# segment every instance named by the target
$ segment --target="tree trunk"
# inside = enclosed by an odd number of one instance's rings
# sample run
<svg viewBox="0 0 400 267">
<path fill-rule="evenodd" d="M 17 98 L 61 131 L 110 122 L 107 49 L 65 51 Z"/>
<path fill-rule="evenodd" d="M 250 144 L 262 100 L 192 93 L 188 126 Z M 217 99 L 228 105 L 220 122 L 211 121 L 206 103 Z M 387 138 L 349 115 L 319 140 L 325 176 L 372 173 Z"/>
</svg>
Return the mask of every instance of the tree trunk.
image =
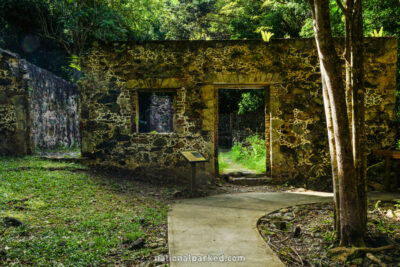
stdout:
<svg viewBox="0 0 400 267">
<path fill-rule="evenodd" d="M 333 126 L 332 117 L 332 113 L 330 103 L 329 96 L 324 78 L 324 75 L 322 75 L 322 84 L 324 104 L 326 119 L 327 128 L 330 153 L 332 169 L 333 192 L 334 194 L 334 229 L 336 232 L 336 237 L 340 240 L 340 212 L 339 189 L 339 185 L 337 169 L 337 158 L 335 140 Z"/>
<path fill-rule="evenodd" d="M 363 221 L 363 230 L 365 235 L 366 230 L 367 216 L 366 176 L 366 170 L 367 166 L 366 153 L 365 118 L 365 105 L 364 66 L 364 42 L 363 29 L 362 6 L 362 0 L 354 0 L 353 10 L 352 25 L 351 56 L 352 84 L 353 124 L 353 145 L 355 166 L 357 170 L 358 182 L 358 190 L 360 205 L 360 216 Z"/>
<path fill-rule="evenodd" d="M 346 91 L 349 95 L 347 106 L 351 109 L 350 117 L 352 121 L 352 139 L 354 166 L 358 180 L 357 182 L 360 205 L 360 216 L 363 220 L 363 231 L 366 232 L 366 224 L 367 218 L 366 214 L 367 208 L 366 185 L 366 149 L 365 144 L 366 140 L 365 133 L 365 116 L 364 97 L 365 93 L 364 80 L 364 55 L 363 47 L 364 41 L 363 30 L 362 7 L 362 0 L 347 0 L 344 7 L 346 30 L 345 52 L 344 56 L 346 61 Z"/>
<path fill-rule="evenodd" d="M 349 121 L 347 111 L 344 81 L 341 69 L 341 63 L 334 46 L 330 23 L 329 0 L 308 0 L 312 9 L 314 26 L 315 36 L 320 62 L 321 74 L 325 83 L 331 109 L 333 129 L 335 140 L 337 167 L 337 174 L 339 185 L 340 229 L 340 241 L 341 245 L 364 246 L 364 228 L 363 224 L 364 220 L 360 216 L 360 205 L 358 193 L 358 180 L 355 172 Z"/>
</svg>

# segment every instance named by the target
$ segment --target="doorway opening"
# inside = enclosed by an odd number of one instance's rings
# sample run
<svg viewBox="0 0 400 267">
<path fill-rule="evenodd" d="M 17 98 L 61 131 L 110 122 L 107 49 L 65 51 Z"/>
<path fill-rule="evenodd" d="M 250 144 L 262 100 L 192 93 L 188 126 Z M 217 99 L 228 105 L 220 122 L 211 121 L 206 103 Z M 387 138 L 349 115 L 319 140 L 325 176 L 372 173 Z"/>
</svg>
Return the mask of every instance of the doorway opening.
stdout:
<svg viewBox="0 0 400 267">
<path fill-rule="evenodd" d="M 250 176 L 265 175 L 267 167 L 266 154 L 265 123 L 266 119 L 265 114 L 265 96 L 266 92 L 265 88 L 250 88 L 242 89 L 224 88 L 222 87 L 218 89 L 218 152 L 218 171 L 220 175 L 239 174 L 239 175 Z"/>
</svg>

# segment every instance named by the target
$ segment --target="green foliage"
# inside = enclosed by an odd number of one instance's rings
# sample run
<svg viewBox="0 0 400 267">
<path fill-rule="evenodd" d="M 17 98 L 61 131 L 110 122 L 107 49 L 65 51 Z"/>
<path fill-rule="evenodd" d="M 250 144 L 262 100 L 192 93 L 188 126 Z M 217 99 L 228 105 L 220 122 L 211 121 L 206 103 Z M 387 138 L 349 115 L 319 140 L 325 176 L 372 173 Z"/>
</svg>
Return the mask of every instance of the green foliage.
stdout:
<svg viewBox="0 0 400 267">
<path fill-rule="evenodd" d="M 379 33 L 376 29 L 374 30 L 369 34 L 373 37 L 383 37 L 383 27 L 382 26 L 380 30 L 379 31 Z"/>
<path fill-rule="evenodd" d="M 0 45 L 5 48 L 18 53 L 30 61 L 64 78 L 76 82 L 79 78 L 80 63 L 73 58 L 82 56 L 98 42 L 107 43 L 111 42 L 163 38 L 160 32 L 161 14 L 165 11 L 164 0 L 63 0 L 1 0 L 0 5 Z M 72 62 L 69 57 L 73 57 Z"/>
<path fill-rule="evenodd" d="M 133 242 L 140 238 L 141 238 L 145 235 L 142 231 L 138 231 L 136 232 L 132 232 L 128 233 L 125 235 L 125 239 L 128 241 L 132 241 Z"/>
<path fill-rule="evenodd" d="M 48 149 L 43 149 L 36 147 L 35 148 L 35 154 L 38 155 L 45 153 L 52 153 L 56 152 L 61 153 L 59 152 L 65 153 L 69 153 L 71 157 L 79 156 L 81 153 L 81 148 L 79 143 L 74 142 L 72 145 L 68 146 L 61 143 L 57 143 L 54 148 Z M 65 155 L 65 157 L 68 157 L 68 155 Z"/>
<path fill-rule="evenodd" d="M 35 157 L 28 157 L 16 159 L 0 158 L 0 218 L 8 216 L 22 220 L 23 226 L 7 228 L 0 222 L 0 240 L 2 252 L 0 259 L 0 266 L 52 266 L 56 265 L 71 266 L 96 266 L 135 265 L 134 258 L 151 258 L 151 251 L 147 248 L 132 250 L 125 244 L 139 237 L 143 237 L 147 240 L 161 237 L 158 226 L 167 222 L 167 206 L 158 199 L 142 194 L 135 184 L 123 179 L 116 180 L 82 172 L 85 167 L 74 163 L 64 163 L 42 160 Z M 143 227 L 144 222 L 150 227 Z"/>
<path fill-rule="evenodd" d="M 304 24 L 300 31 L 299 35 L 304 38 L 309 38 L 314 36 L 313 22 L 312 18 L 307 18 L 304 22 Z"/>
<path fill-rule="evenodd" d="M 194 1 L 186 0 L 167 0 L 165 6 L 166 11 L 161 17 L 162 25 L 161 30 L 164 34 L 166 39 L 210 39 L 211 37 L 215 38 L 213 26 L 214 21 L 219 21 L 220 18 L 215 16 L 217 8 L 217 0 L 198 0 Z"/>
<path fill-rule="evenodd" d="M 342 12 L 340 8 L 336 5 L 336 0 L 330 0 L 330 19 L 331 23 L 332 33 L 335 36 L 343 36 L 345 31 L 344 17 Z M 314 35 L 313 24 L 311 16 L 308 16 L 301 24 L 302 26 L 299 35 L 306 38 L 315 36 Z"/>
<path fill-rule="evenodd" d="M 236 143 L 229 152 L 219 152 L 219 168 L 223 171 L 231 167 L 229 162 L 233 162 L 233 164 L 237 165 L 245 169 L 249 169 L 258 173 L 262 173 L 266 171 L 266 153 L 265 140 L 258 135 L 254 135 L 246 138 L 245 143 L 250 145 L 245 147 L 244 144 Z"/>
<path fill-rule="evenodd" d="M 222 153 L 220 153 L 218 159 L 219 159 L 218 163 L 220 172 L 224 172 L 228 169 L 230 165 L 225 159 L 225 158 Z"/>
<path fill-rule="evenodd" d="M 240 101 L 238 105 L 239 105 L 238 114 L 245 114 L 246 112 L 250 112 L 255 111 L 263 107 L 264 105 L 264 98 L 265 94 L 264 90 L 249 90 L 248 92 L 244 93 L 242 93 Z"/>
<path fill-rule="evenodd" d="M 381 200 L 379 200 L 375 203 L 374 208 L 374 210 L 378 210 L 379 209 L 379 205 L 381 202 Z"/>
<path fill-rule="evenodd" d="M 144 2 L 137 0 L 119 0 L 115 1 L 107 0 L 81 1 L 58 0 L 54 1 L 45 1 L 49 12 L 45 14 L 39 10 L 37 11 L 42 20 L 43 33 L 49 38 L 53 38 L 63 45 L 70 55 L 75 54 L 80 55 L 92 43 L 97 41 L 106 42 L 125 41 L 131 39 L 152 38 L 153 27 L 155 22 L 157 12 L 153 12 L 153 9 L 161 8 L 162 0 L 149 0 Z"/>
<path fill-rule="evenodd" d="M 256 158 L 261 158 L 265 159 L 266 155 L 266 153 L 265 140 L 261 138 L 261 137 L 257 135 L 253 135 L 246 138 L 246 142 L 249 143 L 250 143 L 250 147 L 246 149 L 250 152 L 248 154 L 253 157 Z"/>
<path fill-rule="evenodd" d="M 398 228 L 398 226 L 394 224 L 390 224 L 386 222 L 383 220 L 378 220 L 377 222 L 376 229 L 383 233 L 393 234 L 394 233 L 396 228 Z"/>
<path fill-rule="evenodd" d="M 166 32 L 165 37 L 169 39 L 256 39 L 260 38 L 259 33 L 266 28 L 278 38 L 282 38 L 286 36 L 298 37 L 304 20 L 310 16 L 309 11 L 308 4 L 298 0 L 292 1 L 284 5 L 271 1 L 264 2 L 258 1 L 234 0 L 178 0 L 176 1 L 166 1 L 166 7 L 168 11 L 162 19 L 163 23 L 162 30 Z"/>
<path fill-rule="evenodd" d="M 332 244 L 328 247 L 330 247 L 334 246 L 334 241 L 335 243 L 336 237 L 337 235 L 335 231 L 326 231 L 322 233 L 322 236 L 323 240 L 329 244 Z"/>
<path fill-rule="evenodd" d="M 293 37 L 298 37 L 305 20 L 310 17 L 310 10 L 307 1 L 295 0 L 288 1 L 285 5 L 281 4 L 276 1 L 271 1 L 264 2 L 262 13 L 260 16 L 260 24 L 262 25 L 271 27 L 271 31 L 274 33 L 277 38 L 282 38 L 286 35 Z"/>
<path fill-rule="evenodd" d="M 389 211 L 388 207 L 380 200 L 378 200 L 374 205 L 374 210 L 371 212 L 378 214 L 377 219 L 370 221 L 369 224 L 376 228 L 379 231 L 384 233 L 393 234 L 398 230 L 400 229 L 400 225 L 394 220 L 388 220 L 385 218 L 388 211 Z M 397 210 L 400 210 L 400 202 L 397 203 L 399 204 L 395 204 L 393 205 L 394 211 L 390 210 L 391 211 L 393 217 L 393 212 L 397 212 Z"/>
<path fill-rule="evenodd" d="M 60 75 L 71 77 L 75 80 L 80 66 L 79 62 L 68 58 L 74 55 L 80 56 L 100 42 L 107 42 L 153 39 L 260 39 L 260 32 L 269 32 L 264 38 L 267 42 L 273 33 L 274 38 L 303 37 L 310 37 L 314 35 L 310 10 L 307 1 L 299 0 L 289 0 L 284 5 L 274 0 L 255 1 L 239 0 L 85 0 L 2 0 L 0 4 L 0 44 L 6 48 L 21 54 L 31 61 Z M 365 36 L 369 36 L 375 29 L 380 29 L 379 36 L 400 36 L 400 25 L 398 21 L 400 14 L 400 6 L 398 0 L 371 0 L 363 2 Z M 333 34 L 337 36 L 344 36 L 344 17 L 335 0 L 330 0 L 331 22 Z M 20 42 L 27 36 L 38 38 L 37 42 Z M 398 83 L 400 87 L 400 59 L 399 62 Z M 125 50 L 118 47 L 115 50 L 121 53 Z M 43 48 L 36 48 L 38 42 Z"/>
<path fill-rule="evenodd" d="M 269 42 L 271 38 L 274 34 L 274 33 L 266 31 L 261 31 L 262 38 L 264 42 Z"/>
<path fill-rule="evenodd" d="M 77 55 L 72 55 L 70 63 L 69 67 L 70 65 L 70 67 L 79 71 L 81 71 L 81 67 L 79 63 L 79 59 Z"/>
</svg>

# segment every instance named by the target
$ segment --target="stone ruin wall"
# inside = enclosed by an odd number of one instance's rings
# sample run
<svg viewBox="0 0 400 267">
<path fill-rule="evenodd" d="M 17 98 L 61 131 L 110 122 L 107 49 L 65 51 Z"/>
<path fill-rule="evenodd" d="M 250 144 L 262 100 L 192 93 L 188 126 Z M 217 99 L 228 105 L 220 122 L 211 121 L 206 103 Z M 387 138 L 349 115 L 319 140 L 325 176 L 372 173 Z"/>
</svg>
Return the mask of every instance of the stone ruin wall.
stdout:
<svg viewBox="0 0 400 267">
<path fill-rule="evenodd" d="M 24 72 L 21 71 L 18 57 L 10 53 L 0 50 L 0 155 L 22 155 L 31 154 L 33 151 L 33 144 L 30 137 L 31 125 L 29 117 L 30 108 L 29 105 L 29 94 L 27 81 L 23 79 Z"/>
<path fill-rule="evenodd" d="M 273 40 L 268 43 L 257 41 L 176 41 L 115 44 L 96 48 L 85 58 L 84 71 L 86 75 L 80 86 L 82 132 L 82 153 L 96 164 L 154 173 L 157 169 L 163 172 L 162 178 L 181 173 L 188 169 L 180 151 L 197 150 L 209 159 L 205 169 L 212 176 L 216 174 L 217 122 L 217 88 L 228 88 L 232 84 L 252 87 L 263 86 L 266 91 L 266 144 L 269 157 L 267 172 L 278 180 L 302 179 L 309 184 L 317 184 L 330 177 L 329 154 L 317 53 L 313 39 L 294 39 L 290 40 Z M 366 38 L 366 94 L 368 142 L 368 149 L 391 148 L 395 143 L 395 134 L 393 123 L 395 119 L 397 40 L 393 38 Z M 174 111 L 174 133 L 137 133 L 136 121 L 139 91 L 168 90 L 175 90 L 176 100 Z M 342 40 L 336 40 L 342 48 Z"/>
<path fill-rule="evenodd" d="M 23 155 L 32 154 L 36 148 L 45 149 L 53 149 L 59 146 L 69 146 L 80 143 L 79 128 L 78 103 L 78 94 L 76 86 L 58 77 L 53 74 L 30 63 L 22 59 L 17 55 L 0 49 L 0 155 Z"/>
<path fill-rule="evenodd" d="M 62 147 L 70 147 L 75 145 L 79 145 L 80 141 L 78 102 L 78 93 L 77 86 L 60 78 L 48 71 L 31 64 L 26 61 L 22 61 L 23 67 L 27 72 L 26 76 L 29 80 L 30 91 L 30 104 L 32 123 L 32 130 L 35 146 L 39 149 L 56 149 Z"/>
</svg>

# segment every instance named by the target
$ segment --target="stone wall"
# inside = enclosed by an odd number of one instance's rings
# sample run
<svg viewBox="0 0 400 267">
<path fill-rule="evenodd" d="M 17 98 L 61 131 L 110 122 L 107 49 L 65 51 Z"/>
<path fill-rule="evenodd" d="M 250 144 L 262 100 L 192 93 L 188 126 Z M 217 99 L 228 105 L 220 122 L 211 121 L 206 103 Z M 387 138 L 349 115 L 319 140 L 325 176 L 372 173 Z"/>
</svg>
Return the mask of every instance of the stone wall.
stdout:
<svg viewBox="0 0 400 267">
<path fill-rule="evenodd" d="M 39 149 L 53 149 L 61 147 L 69 147 L 80 144 L 78 104 L 78 94 L 77 87 L 73 84 L 62 79 L 48 71 L 22 60 L 22 66 L 27 72 L 26 76 L 29 86 L 33 90 L 29 90 L 30 96 L 31 115 L 32 123 L 32 130 L 35 147 Z"/>
<path fill-rule="evenodd" d="M 285 180 L 290 179 L 304 180 L 308 183 L 319 183 L 330 176 L 329 158 L 321 90 L 321 81 L 314 39 L 294 39 L 290 40 L 274 40 L 268 43 L 257 41 L 176 41 L 115 44 L 96 48 L 84 60 L 85 77 L 80 84 L 82 132 L 82 153 L 96 164 L 126 168 L 134 170 L 168 171 L 172 173 L 185 173 L 185 161 L 180 152 L 186 150 L 198 150 L 210 160 L 206 165 L 207 173 L 211 176 L 217 175 L 218 89 L 236 88 L 249 89 L 264 88 L 266 97 L 266 140 L 268 173 L 277 179 Z M 392 124 L 395 117 L 395 81 L 397 40 L 393 38 L 367 39 L 366 40 L 366 67 L 368 148 L 373 149 L 391 147 L 395 142 L 395 133 Z M 139 107 L 138 95 L 139 91 L 171 91 L 175 93 L 174 120 L 174 132 L 166 134 L 139 133 L 136 125 Z M 336 40 L 341 48 L 342 40 Z"/>
<path fill-rule="evenodd" d="M 0 49 L 0 155 L 22 155 L 33 154 L 35 147 L 43 149 L 55 148 L 57 146 L 69 146 L 80 141 L 79 132 L 79 120 L 77 107 L 78 105 L 77 100 L 78 94 L 76 86 L 59 78 L 53 74 L 34 65 L 22 59 L 17 55 Z"/>
<path fill-rule="evenodd" d="M 0 155 L 22 155 L 31 154 L 33 151 L 33 145 L 30 133 L 31 129 L 29 98 L 28 85 L 24 77 L 25 72 L 21 70 L 18 57 L 16 55 L 0 50 Z"/>
</svg>

